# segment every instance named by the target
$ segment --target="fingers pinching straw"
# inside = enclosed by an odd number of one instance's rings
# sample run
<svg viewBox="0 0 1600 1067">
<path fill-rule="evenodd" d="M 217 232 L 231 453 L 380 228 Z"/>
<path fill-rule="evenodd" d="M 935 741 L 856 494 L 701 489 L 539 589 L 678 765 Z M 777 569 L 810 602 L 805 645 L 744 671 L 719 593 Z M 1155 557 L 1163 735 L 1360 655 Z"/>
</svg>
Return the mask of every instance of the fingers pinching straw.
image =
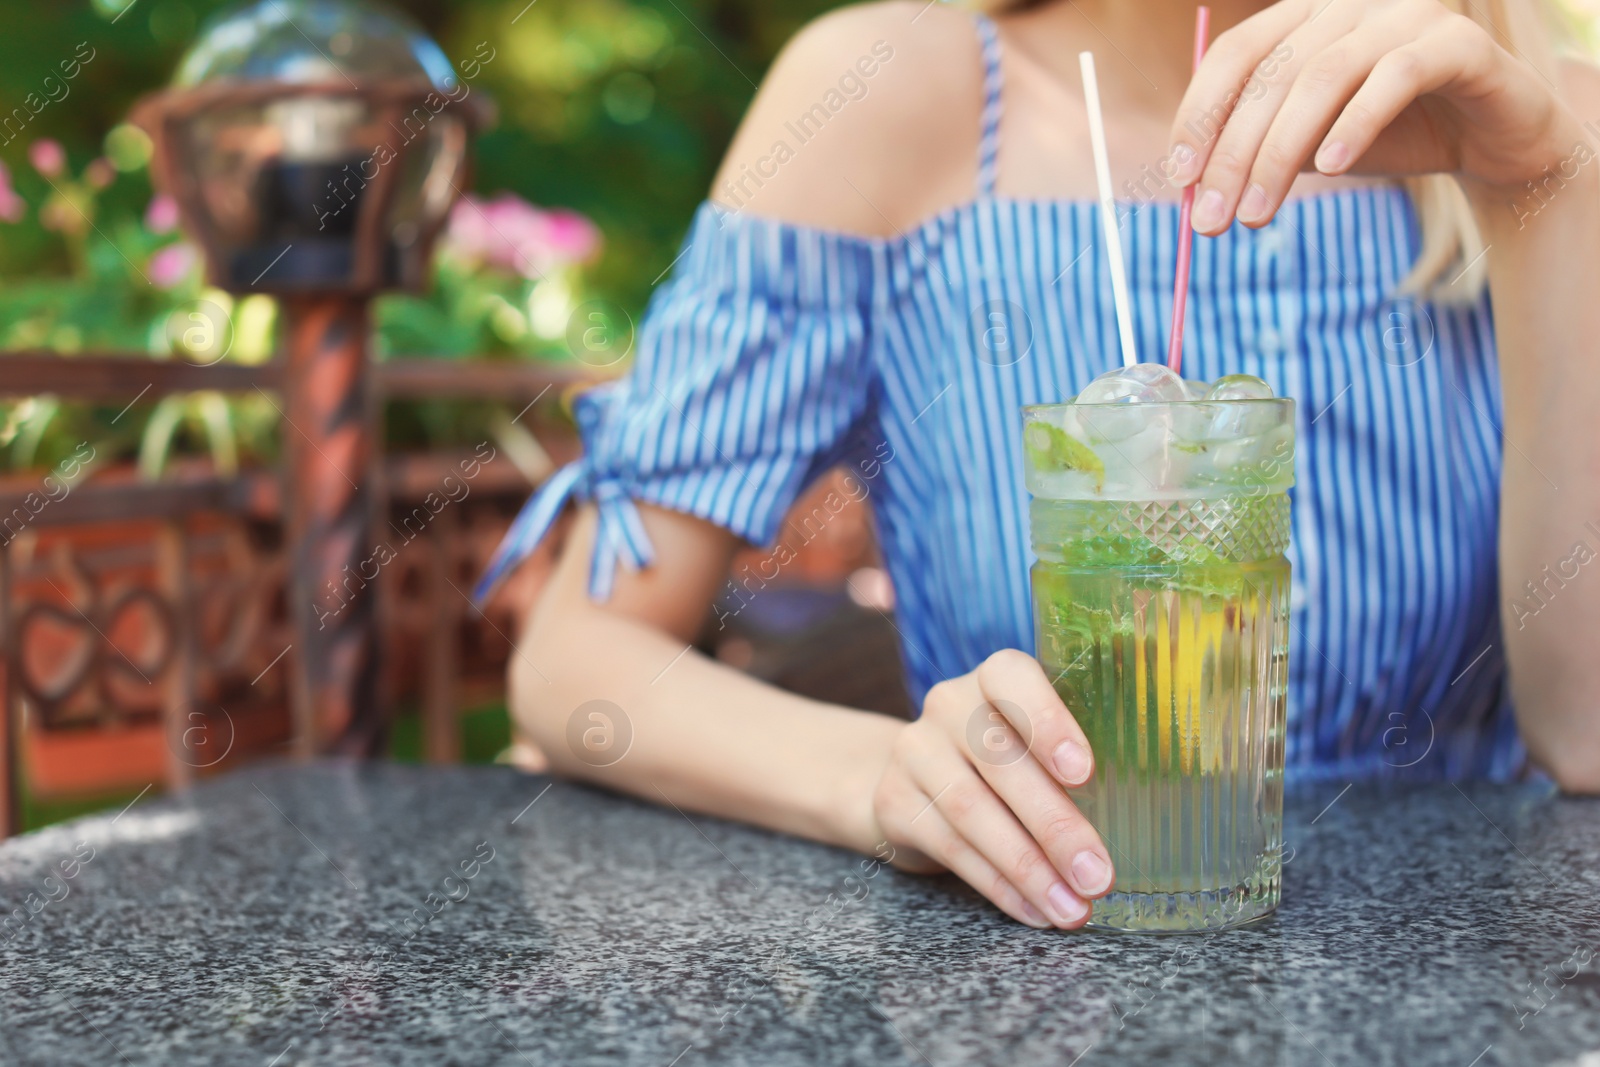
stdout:
<svg viewBox="0 0 1600 1067">
<path fill-rule="evenodd" d="M 1183 189 L 1181 203 L 1179 237 L 1173 305 L 1173 314 L 1169 338 L 1168 366 L 1176 373 L 1181 373 L 1182 351 L 1186 304 L 1189 287 L 1194 233 L 1191 222 L 1196 187 L 1192 184 Z M 1209 7 L 1199 6 L 1197 12 L 1193 67 L 1197 71 L 1204 57 L 1208 41 L 1209 19 Z"/>
<path fill-rule="evenodd" d="M 1130 367 L 1139 363 L 1134 339 L 1124 257 L 1112 192 L 1103 118 L 1092 52 L 1084 51 L 1079 54 L 1101 210 L 1102 224 L 1124 365 Z"/>
</svg>

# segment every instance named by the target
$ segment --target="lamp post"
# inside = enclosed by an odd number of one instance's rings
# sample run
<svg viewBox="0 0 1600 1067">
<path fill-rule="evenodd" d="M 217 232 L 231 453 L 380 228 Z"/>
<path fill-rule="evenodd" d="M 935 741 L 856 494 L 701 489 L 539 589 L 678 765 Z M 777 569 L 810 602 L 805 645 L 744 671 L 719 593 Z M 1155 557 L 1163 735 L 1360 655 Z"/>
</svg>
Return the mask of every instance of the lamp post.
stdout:
<svg viewBox="0 0 1600 1067">
<path fill-rule="evenodd" d="M 291 557 L 291 607 L 296 623 L 293 696 L 298 751 L 305 756 L 336 741 L 351 749 L 371 746 L 383 723 L 376 705 L 378 654 L 374 609 L 375 415 L 369 384 L 369 302 L 378 292 L 424 286 L 432 244 L 465 180 L 472 134 L 490 111 L 453 69 L 439 47 L 404 17 L 374 4 L 344 0 L 264 0 L 225 14 L 206 28 L 182 61 L 171 87 L 141 102 L 134 115 L 154 140 L 153 176 L 178 204 L 184 230 L 203 250 L 211 283 L 236 293 L 264 292 L 280 297 L 285 518 Z"/>
</svg>

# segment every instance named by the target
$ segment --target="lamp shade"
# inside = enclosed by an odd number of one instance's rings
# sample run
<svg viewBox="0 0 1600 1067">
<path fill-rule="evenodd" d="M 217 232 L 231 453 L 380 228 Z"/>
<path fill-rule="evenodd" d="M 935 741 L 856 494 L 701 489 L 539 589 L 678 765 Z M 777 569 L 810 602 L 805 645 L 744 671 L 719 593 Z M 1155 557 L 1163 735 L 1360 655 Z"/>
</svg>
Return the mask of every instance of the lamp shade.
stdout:
<svg viewBox="0 0 1600 1067">
<path fill-rule="evenodd" d="M 177 201 L 185 229 L 204 249 L 212 283 L 236 291 L 365 293 L 424 285 L 432 242 L 466 179 L 471 135 L 492 113 L 480 94 L 458 75 L 440 48 L 406 17 L 361 0 L 263 0 L 225 13 L 207 25 L 181 62 L 171 87 L 139 103 L 134 117 L 154 138 L 154 181 Z"/>
</svg>

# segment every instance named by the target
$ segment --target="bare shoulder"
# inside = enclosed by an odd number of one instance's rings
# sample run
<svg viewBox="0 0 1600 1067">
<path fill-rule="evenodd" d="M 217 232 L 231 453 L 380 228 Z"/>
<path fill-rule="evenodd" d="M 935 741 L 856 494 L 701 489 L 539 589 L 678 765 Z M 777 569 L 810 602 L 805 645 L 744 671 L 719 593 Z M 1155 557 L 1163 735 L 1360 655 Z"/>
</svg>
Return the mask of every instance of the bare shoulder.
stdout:
<svg viewBox="0 0 1600 1067">
<path fill-rule="evenodd" d="M 739 129 L 712 189 L 712 198 L 727 208 L 805 225 L 872 236 L 891 236 L 940 211 L 970 198 L 976 176 L 983 93 L 982 53 L 970 14 L 920 0 L 886 0 L 843 8 L 812 22 L 793 39 L 778 58 Z"/>
</svg>

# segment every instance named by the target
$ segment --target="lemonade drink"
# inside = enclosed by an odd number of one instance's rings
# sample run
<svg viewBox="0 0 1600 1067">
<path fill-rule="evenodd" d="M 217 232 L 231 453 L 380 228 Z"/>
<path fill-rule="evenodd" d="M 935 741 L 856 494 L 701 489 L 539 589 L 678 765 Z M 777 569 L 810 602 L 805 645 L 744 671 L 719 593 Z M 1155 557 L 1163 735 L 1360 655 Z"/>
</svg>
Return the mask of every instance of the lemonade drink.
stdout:
<svg viewBox="0 0 1600 1067">
<path fill-rule="evenodd" d="M 1036 564 L 1032 571 L 1038 658 L 1086 734 L 1095 757 L 1095 777 L 1071 796 L 1108 845 L 1118 875 L 1111 894 L 1096 904 L 1090 926 L 1129 931 L 1172 931 L 1217 928 L 1249 921 L 1273 910 L 1279 901 L 1289 590 L 1289 488 L 1293 480 L 1293 403 L 1286 400 L 1220 400 L 1207 402 L 1057 405 L 1026 410 L 1024 438 Z"/>
</svg>

